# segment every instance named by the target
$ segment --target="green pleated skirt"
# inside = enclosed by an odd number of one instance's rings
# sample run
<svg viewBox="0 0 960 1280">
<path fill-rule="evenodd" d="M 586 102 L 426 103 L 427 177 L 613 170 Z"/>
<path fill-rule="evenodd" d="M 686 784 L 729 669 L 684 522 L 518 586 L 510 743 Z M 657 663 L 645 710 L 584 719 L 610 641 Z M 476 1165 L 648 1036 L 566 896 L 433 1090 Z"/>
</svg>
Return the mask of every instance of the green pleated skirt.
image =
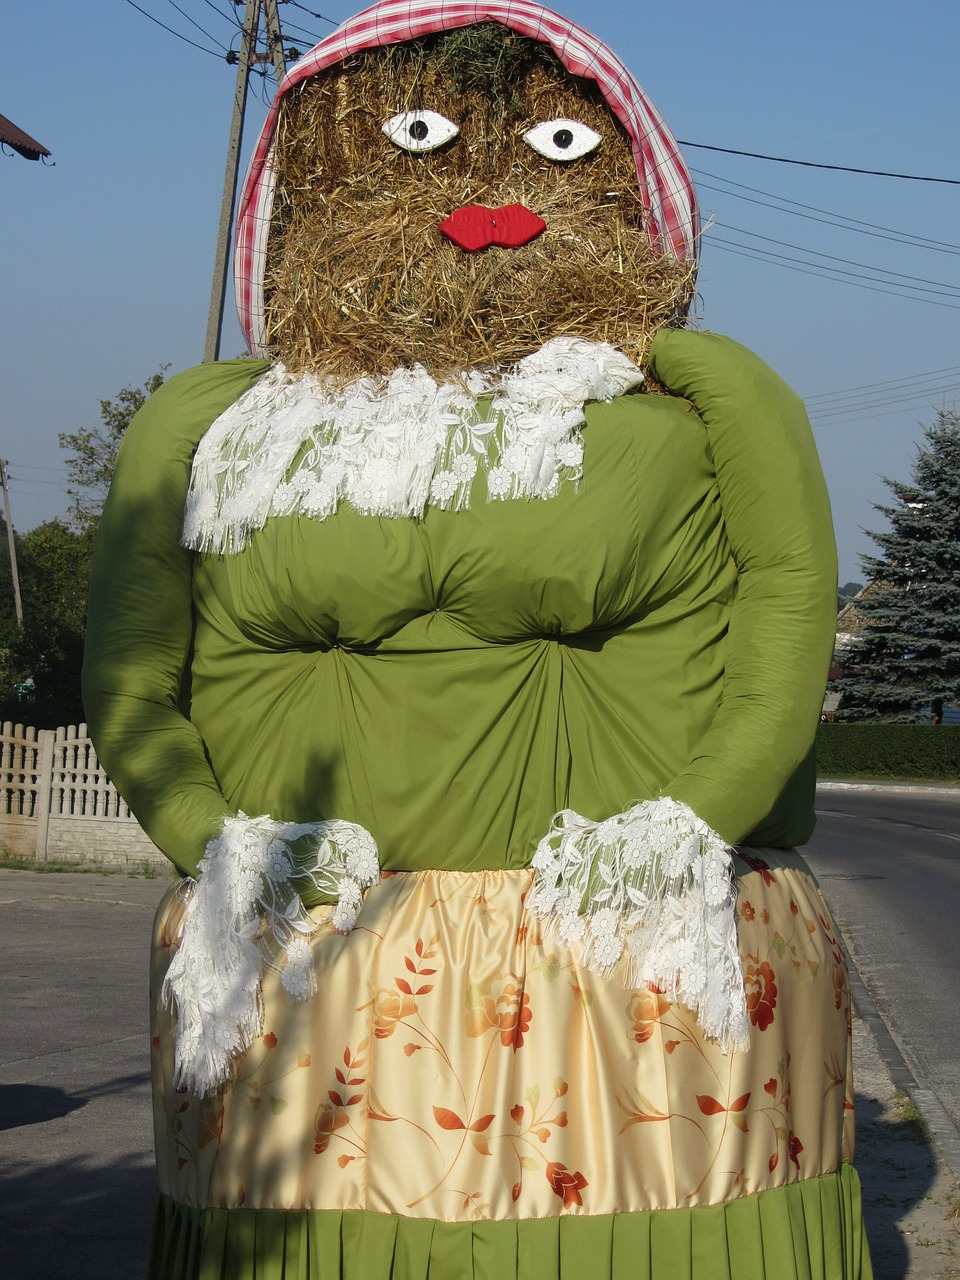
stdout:
<svg viewBox="0 0 960 1280">
<path fill-rule="evenodd" d="M 844 1164 L 839 1172 L 767 1191 L 723 1205 L 636 1213 L 495 1222 L 452 1223 L 359 1211 L 310 1211 L 189 1209 L 162 1195 L 158 1198 L 150 1256 L 150 1280 L 174 1277 L 192 1280 L 330 1280 L 340 1277 L 378 1280 L 869 1280 L 872 1275 L 861 1215 L 859 1179 L 853 1167 Z"/>
</svg>

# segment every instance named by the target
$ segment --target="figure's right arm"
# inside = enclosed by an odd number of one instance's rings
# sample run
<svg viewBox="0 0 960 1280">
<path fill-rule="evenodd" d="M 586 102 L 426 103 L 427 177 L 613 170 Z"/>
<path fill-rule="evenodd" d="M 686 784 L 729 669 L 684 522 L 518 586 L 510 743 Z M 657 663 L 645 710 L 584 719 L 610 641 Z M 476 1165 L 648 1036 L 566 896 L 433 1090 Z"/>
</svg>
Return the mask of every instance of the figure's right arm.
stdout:
<svg viewBox="0 0 960 1280">
<path fill-rule="evenodd" d="M 161 387 L 134 418 L 120 447 L 115 473 L 99 527 L 93 563 L 83 676 L 83 697 L 91 734 L 101 763 L 149 836 L 183 872 L 194 875 L 208 841 L 218 834 L 231 811 L 220 790 L 201 738 L 182 709 L 182 693 L 193 637 L 192 554 L 180 545 L 181 529 L 193 455 L 202 435 L 217 416 L 259 378 L 268 366 L 264 362 L 243 360 L 204 366 L 182 373 Z"/>
</svg>

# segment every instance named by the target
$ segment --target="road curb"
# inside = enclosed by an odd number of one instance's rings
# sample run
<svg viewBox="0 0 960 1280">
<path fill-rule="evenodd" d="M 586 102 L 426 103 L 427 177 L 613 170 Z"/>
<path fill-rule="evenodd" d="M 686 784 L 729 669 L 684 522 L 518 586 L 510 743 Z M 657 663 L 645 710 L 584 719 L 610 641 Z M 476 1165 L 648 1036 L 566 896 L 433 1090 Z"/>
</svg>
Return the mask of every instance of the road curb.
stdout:
<svg viewBox="0 0 960 1280">
<path fill-rule="evenodd" d="M 938 1096 L 924 1081 L 918 1080 L 905 1058 L 891 1030 L 884 1020 L 860 974 L 853 954 L 842 932 L 838 930 L 848 963 L 851 989 L 857 1012 L 871 1034 L 882 1062 L 889 1074 L 895 1088 L 907 1094 L 920 1111 L 932 1142 L 956 1182 L 960 1186 L 960 1130 L 944 1107 Z"/>
<path fill-rule="evenodd" d="M 960 783 L 934 782 L 875 782 L 855 781 L 845 782 L 840 778 L 817 778 L 817 791 L 892 791 L 899 795 L 955 796 L 960 794 Z"/>
<path fill-rule="evenodd" d="M 955 797 L 960 793 L 960 784 L 914 783 L 871 781 L 817 780 L 817 791 L 852 791 L 875 792 L 879 791 L 906 794 L 940 795 Z"/>
</svg>

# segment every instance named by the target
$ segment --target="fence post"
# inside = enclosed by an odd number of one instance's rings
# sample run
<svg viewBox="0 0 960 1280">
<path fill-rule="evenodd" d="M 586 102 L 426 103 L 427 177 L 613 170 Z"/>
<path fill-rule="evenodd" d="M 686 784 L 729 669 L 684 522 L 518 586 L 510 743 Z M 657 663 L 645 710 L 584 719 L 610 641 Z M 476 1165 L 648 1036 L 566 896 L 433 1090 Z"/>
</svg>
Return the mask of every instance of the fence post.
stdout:
<svg viewBox="0 0 960 1280">
<path fill-rule="evenodd" d="M 53 765 L 55 730 L 41 730 L 38 735 L 39 746 L 37 764 L 36 852 L 35 857 L 39 860 L 46 860 L 53 784 Z"/>
</svg>

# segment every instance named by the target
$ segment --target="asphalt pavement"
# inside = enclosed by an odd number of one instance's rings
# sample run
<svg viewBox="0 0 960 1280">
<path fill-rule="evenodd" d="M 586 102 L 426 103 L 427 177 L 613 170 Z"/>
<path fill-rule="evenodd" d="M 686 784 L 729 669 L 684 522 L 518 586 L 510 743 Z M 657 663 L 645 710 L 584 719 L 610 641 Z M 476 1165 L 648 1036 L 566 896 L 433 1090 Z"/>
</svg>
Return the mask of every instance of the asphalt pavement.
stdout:
<svg viewBox="0 0 960 1280">
<path fill-rule="evenodd" d="M 957 920 L 960 915 L 960 791 L 821 786 L 817 798 L 817 828 L 804 852 L 824 888 L 865 983 L 919 1084 L 936 1094 L 956 1130 L 960 1123 L 960 978 Z M 960 1133 L 955 1133 L 956 1173 L 960 1176 Z"/>
<path fill-rule="evenodd" d="M 152 916 L 168 882 L 89 873 L 48 874 L 0 868 L 0 930 L 3 980 L 0 986 L 0 1252 L 3 1274 L 30 1280 L 134 1280 L 143 1275 L 153 1196 L 152 1143 L 148 1062 L 148 955 Z M 877 1280 L 949 1280 L 960 1276 L 957 1184 L 904 1092 L 899 1092 L 874 1036 L 884 1030 L 878 1015 L 867 1008 L 854 1027 L 859 1172 Z"/>
<path fill-rule="evenodd" d="M 148 959 L 153 913 L 169 882 L 96 874 L 44 874 L 0 869 L 0 948 L 3 980 L 0 995 L 0 1270 L 20 1280 L 133 1280 L 144 1275 L 154 1184 L 148 1045 Z"/>
</svg>

